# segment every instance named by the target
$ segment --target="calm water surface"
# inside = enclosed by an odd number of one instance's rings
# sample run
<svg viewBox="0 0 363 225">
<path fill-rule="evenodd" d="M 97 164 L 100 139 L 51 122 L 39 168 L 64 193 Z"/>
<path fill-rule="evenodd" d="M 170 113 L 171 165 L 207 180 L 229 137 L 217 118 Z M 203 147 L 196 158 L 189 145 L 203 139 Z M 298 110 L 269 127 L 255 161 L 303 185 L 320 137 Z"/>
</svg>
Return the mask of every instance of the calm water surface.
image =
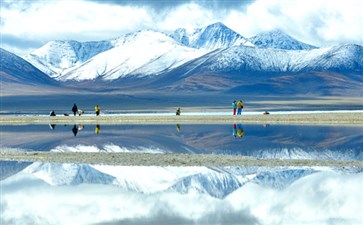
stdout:
<svg viewBox="0 0 363 225">
<path fill-rule="evenodd" d="M 363 224 L 363 172 L 363 168 L 290 167 L 131 167 L 79 164 L 64 164 L 9 162 L 0 162 L 1 196 L 0 224 L 209 224 Z M 362 160 L 363 144 L 363 127 L 252 125 L 235 124 L 225 125 L 179 125 L 77 125 L 71 126 L 57 125 L 1 126 L 1 147 L 21 149 L 25 151 L 107 151 L 163 153 L 168 152 L 195 154 L 210 154 L 243 155 L 261 158 L 356 160 Z"/>
</svg>

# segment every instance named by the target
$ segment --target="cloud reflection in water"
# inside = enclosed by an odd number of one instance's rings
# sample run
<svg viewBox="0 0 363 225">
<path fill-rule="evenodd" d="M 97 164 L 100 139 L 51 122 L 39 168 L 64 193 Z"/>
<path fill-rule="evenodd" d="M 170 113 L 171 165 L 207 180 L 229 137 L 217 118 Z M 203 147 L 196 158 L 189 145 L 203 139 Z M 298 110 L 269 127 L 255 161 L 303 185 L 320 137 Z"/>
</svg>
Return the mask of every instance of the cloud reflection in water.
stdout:
<svg viewBox="0 0 363 225">
<path fill-rule="evenodd" d="M 2 192 L 1 199 L 1 224 L 96 224 L 100 225 L 123 224 L 363 224 L 361 213 L 363 205 L 363 173 L 353 174 L 345 174 L 333 171 L 325 171 L 316 173 L 300 178 L 285 189 L 279 190 L 261 186 L 254 183 L 249 183 L 243 186 L 223 199 L 217 199 L 205 194 L 194 193 L 182 194 L 170 190 L 156 193 L 149 194 L 127 191 L 117 186 L 97 184 L 83 184 L 75 186 L 51 186 L 25 172 L 21 172 L 16 175 L 1 181 Z"/>
</svg>

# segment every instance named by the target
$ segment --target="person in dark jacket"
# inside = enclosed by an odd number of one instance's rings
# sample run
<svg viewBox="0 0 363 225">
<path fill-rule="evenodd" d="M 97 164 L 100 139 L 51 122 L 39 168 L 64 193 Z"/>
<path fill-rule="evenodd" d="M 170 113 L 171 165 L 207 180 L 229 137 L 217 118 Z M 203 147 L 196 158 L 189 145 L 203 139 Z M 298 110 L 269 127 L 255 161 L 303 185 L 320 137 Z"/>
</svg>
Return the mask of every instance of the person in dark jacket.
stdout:
<svg viewBox="0 0 363 225">
<path fill-rule="evenodd" d="M 74 114 L 75 117 L 76 115 L 76 113 L 78 112 L 78 108 L 75 103 L 74 106 L 73 105 L 72 110 Z"/>
<path fill-rule="evenodd" d="M 53 110 L 50 112 L 50 116 L 56 116 L 55 111 Z"/>
</svg>

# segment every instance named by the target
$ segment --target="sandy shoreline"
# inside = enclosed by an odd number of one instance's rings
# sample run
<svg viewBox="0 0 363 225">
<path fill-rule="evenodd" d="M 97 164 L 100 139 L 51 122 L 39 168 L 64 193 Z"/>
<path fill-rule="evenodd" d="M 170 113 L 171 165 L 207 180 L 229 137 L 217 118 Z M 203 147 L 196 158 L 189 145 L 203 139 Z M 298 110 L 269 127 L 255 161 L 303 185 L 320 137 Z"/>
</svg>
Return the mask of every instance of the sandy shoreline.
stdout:
<svg viewBox="0 0 363 225">
<path fill-rule="evenodd" d="M 350 161 L 328 160 L 311 160 L 289 159 L 257 159 L 252 157 L 238 156 L 232 156 L 208 154 L 163 154 L 141 153 L 110 153 L 90 152 L 86 153 L 82 152 L 34 152 L 12 151 L 1 149 L 0 152 L 0 161 L 11 161 L 34 162 L 59 163 L 78 163 L 104 165 L 127 166 L 210 166 L 214 167 L 235 166 L 264 166 L 268 167 L 283 166 L 305 166 L 309 167 L 316 166 L 329 166 L 346 167 L 350 166 L 355 167 L 363 167 L 363 161 Z"/>
<path fill-rule="evenodd" d="M 231 116 L 221 115 L 184 115 L 180 116 L 162 115 L 145 115 L 139 116 L 131 115 L 113 116 L 115 115 L 89 116 L 58 116 L 54 117 L 44 116 L 22 115 L 0 115 L 0 125 L 15 125 L 38 124 L 119 124 L 231 124 L 235 123 L 250 124 L 296 124 L 319 125 L 363 125 L 363 113 L 353 112 L 355 113 L 319 113 L 315 114 L 311 113 L 301 114 L 283 114 Z"/>
</svg>

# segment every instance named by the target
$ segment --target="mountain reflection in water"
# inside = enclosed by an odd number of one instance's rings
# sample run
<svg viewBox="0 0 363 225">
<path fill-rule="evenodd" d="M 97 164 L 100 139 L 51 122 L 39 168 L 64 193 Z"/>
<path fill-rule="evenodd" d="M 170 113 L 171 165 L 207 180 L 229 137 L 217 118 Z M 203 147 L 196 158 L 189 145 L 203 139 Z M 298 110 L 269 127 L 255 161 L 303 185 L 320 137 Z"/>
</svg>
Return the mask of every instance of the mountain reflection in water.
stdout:
<svg viewBox="0 0 363 225">
<path fill-rule="evenodd" d="M 246 124 L 202 125 L 179 125 L 152 125 L 77 125 L 49 125 L 1 126 L 2 146 L 4 147 L 25 149 L 31 151 L 49 151 L 53 150 L 62 151 L 77 151 L 81 149 L 85 151 L 120 151 L 137 152 L 150 150 L 160 152 L 218 154 L 251 156 L 261 158 L 281 158 L 316 159 L 363 160 L 363 128 L 352 126 L 312 126 L 290 125 L 250 125 Z"/>
</svg>

